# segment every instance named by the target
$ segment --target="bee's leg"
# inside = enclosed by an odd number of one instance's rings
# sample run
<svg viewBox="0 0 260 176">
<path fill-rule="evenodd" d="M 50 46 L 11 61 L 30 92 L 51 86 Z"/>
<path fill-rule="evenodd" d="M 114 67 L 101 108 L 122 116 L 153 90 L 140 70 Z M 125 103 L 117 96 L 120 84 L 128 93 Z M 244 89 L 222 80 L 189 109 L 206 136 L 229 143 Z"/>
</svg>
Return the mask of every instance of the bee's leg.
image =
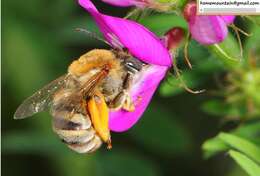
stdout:
<svg viewBox="0 0 260 176">
<path fill-rule="evenodd" d="M 135 107 L 131 97 L 129 93 L 129 89 L 131 88 L 133 76 L 132 74 L 128 73 L 124 81 L 123 88 L 123 89 L 116 97 L 112 102 L 111 105 L 111 109 L 115 111 L 116 111 L 122 108 L 123 109 L 127 111 L 131 112 L 135 110 Z"/>
<path fill-rule="evenodd" d="M 125 101 L 122 108 L 127 111 L 132 112 L 135 110 L 135 106 L 133 102 L 131 97 L 128 92 L 123 93 L 125 94 Z"/>
<path fill-rule="evenodd" d="M 108 148 L 111 148 L 111 143 L 110 132 L 108 124 L 109 114 L 109 110 L 105 101 L 105 98 L 101 92 L 97 90 L 95 90 L 95 91 L 92 96 L 91 96 L 87 102 L 87 111 L 89 112 L 94 128 L 101 138 L 102 140 L 108 144 Z"/>
<path fill-rule="evenodd" d="M 116 111 L 122 108 L 124 103 L 126 99 L 126 97 L 124 93 L 123 92 L 123 91 L 119 93 L 113 100 L 110 104 L 109 107 L 112 111 Z"/>
<path fill-rule="evenodd" d="M 110 109 L 114 111 L 116 111 L 122 108 L 123 109 L 127 111 L 130 111 L 131 112 L 135 110 L 134 104 L 129 94 L 126 90 L 122 90 L 124 91 L 120 92 L 112 102 L 110 105 Z"/>
</svg>

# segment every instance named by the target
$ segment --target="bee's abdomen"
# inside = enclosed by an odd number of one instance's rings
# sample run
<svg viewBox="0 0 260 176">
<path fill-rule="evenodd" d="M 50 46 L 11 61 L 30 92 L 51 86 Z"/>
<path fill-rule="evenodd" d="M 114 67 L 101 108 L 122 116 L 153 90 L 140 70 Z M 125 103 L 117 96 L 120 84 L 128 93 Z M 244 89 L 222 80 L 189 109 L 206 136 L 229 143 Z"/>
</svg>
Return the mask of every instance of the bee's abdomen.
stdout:
<svg viewBox="0 0 260 176">
<path fill-rule="evenodd" d="M 102 142 L 100 138 L 96 133 L 96 132 L 92 126 L 92 124 L 90 118 L 80 113 L 71 114 L 70 118 L 68 116 L 70 112 L 66 111 L 63 111 L 59 112 L 53 113 L 54 118 L 53 119 L 53 129 L 62 140 L 62 141 L 68 145 L 68 147 L 75 151 L 79 153 L 89 153 L 93 152 L 99 148 L 101 146 Z"/>
<path fill-rule="evenodd" d="M 83 143 L 69 144 L 68 147 L 75 151 L 79 153 L 91 153 L 95 151 L 101 146 L 102 142 L 99 136 L 95 135 L 94 138 L 92 138 L 89 142 Z"/>
</svg>

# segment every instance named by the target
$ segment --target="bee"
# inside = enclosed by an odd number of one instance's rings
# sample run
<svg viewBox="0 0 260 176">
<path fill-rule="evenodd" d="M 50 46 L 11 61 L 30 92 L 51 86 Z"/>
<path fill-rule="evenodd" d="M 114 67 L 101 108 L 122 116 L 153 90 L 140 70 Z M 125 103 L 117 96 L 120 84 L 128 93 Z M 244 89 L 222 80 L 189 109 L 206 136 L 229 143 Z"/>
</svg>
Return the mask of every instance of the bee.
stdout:
<svg viewBox="0 0 260 176">
<path fill-rule="evenodd" d="M 28 98 L 19 106 L 14 115 L 14 119 L 22 119 L 33 115 L 39 112 L 50 109 L 50 113 L 52 116 L 52 127 L 55 132 L 69 148 L 79 153 L 90 153 L 95 151 L 100 147 L 103 142 L 107 144 L 107 148 L 112 148 L 109 126 L 109 111 L 116 111 L 122 109 L 129 112 L 134 111 L 135 106 L 130 96 L 129 91 L 133 85 L 133 77 L 142 70 L 145 64 L 136 59 L 125 51 L 121 50 L 113 50 L 95 49 L 88 52 L 70 64 L 68 68 L 68 73 L 51 82 Z"/>
</svg>

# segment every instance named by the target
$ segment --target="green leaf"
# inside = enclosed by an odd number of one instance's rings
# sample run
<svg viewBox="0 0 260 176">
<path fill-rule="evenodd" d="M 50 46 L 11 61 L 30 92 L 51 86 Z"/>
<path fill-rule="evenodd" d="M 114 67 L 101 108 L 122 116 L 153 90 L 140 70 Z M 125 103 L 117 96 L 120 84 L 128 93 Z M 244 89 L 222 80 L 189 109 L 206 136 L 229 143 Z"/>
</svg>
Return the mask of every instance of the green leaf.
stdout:
<svg viewBox="0 0 260 176">
<path fill-rule="evenodd" d="M 233 148 L 241 152 L 242 152 L 252 159 L 259 163 L 260 163 L 260 148 L 254 144 L 247 140 L 231 134 L 225 133 L 221 133 L 217 136 L 222 140 L 228 145 L 232 148 Z"/>
<path fill-rule="evenodd" d="M 206 158 L 206 159 L 220 152 L 223 152 L 229 149 L 229 147 L 225 142 L 221 140 L 217 137 L 213 137 L 215 138 L 210 139 L 203 143 L 202 148 L 204 151 L 203 156 L 204 154 L 204 158 Z"/>
<path fill-rule="evenodd" d="M 221 60 L 225 67 L 230 68 L 234 68 L 240 65 L 240 61 L 242 60 L 240 54 L 240 50 L 237 43 L 238 43 L 231 34 L 229 34 L 224 41 L 218 44 L 210 45 L 208 47 L 209 51 L 216 56 Z"/>
<path fill-rule="evenodd" d="M 251 176 L 259 176 L 260 174 L 260 166 L 245 155 L 239 152 L 232 150 L 231 150 L 228 152 L 231 157 Z"/>
<path fill-rule="evenodd" d="M 256 120 L 252 122 L 247 124 L 243 124 L 232 133 L 234 134 L 241 137 L 245 138 L 253 142 L 259 146 L 260 146 L 259 130 L 260 128 L 260 120 Z"/>
<path fill-rule="evenodd" d="M 260 145 L 259 133 L 260 125 L 260 120 L 259 122 L 255 122 L 250 124 L 244 124 L 242 125 L 238 128 L 230 133 L 230 134 L 238 136 L 241 138 L 244 138 L 253 142 L 256 144 Z M 227 151 L 231 146 L 226 142 L 219 137 L 219 135 L 218 135 L 215 137 L 207 140 L 203 143 L 202 148 L 204 152 L 203 154 L 205 158 L 208 158 L 221 152 Z"/>
</svg>

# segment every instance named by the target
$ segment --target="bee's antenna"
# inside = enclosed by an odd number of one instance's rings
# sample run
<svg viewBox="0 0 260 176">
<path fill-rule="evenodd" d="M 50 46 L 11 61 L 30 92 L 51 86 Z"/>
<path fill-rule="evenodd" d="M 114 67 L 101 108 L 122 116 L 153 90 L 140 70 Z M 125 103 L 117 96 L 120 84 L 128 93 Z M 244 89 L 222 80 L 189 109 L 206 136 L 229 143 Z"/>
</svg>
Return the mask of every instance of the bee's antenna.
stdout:
<svg viewBox="0 0 260 176">
<path fill-rule="evenodd" d="M 98 36 L 97 34 L 86 29 L 80 28 L 79 28 L 74 29 L 78 32 L 81 32 L 97 40 L 101 41 L 106 44 L 110 46 L 112 45 L 106 41 Z"/>
</svg>

